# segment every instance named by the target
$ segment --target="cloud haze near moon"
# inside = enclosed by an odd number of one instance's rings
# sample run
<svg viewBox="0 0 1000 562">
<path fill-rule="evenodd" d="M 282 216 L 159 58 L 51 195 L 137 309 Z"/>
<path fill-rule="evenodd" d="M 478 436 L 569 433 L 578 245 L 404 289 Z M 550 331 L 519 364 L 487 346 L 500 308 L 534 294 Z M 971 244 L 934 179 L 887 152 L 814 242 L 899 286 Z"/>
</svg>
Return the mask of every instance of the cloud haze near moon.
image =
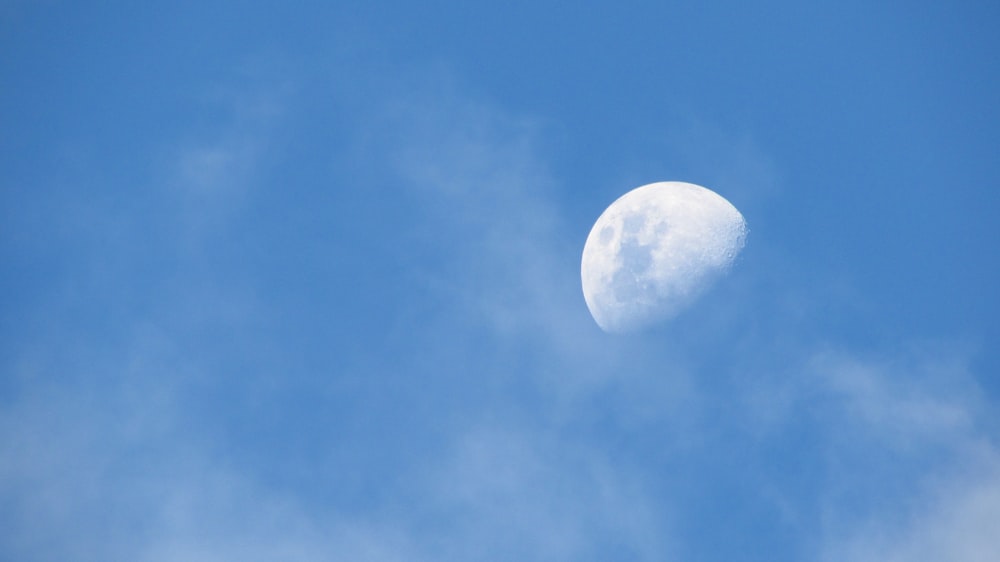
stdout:
<svg viewBox="0 0 1000 562">
<path fill-rule="evenodd" d="M 682 182 L 660 182 L 637 187 L 612 203 L 597 220 L 586 241 L 581 262 L 582 288 L 587 305 L 595 321 L 605 332 L 629 332 L 643 329 L 670 318 L 690 304 L 720 276 L 727 271 L 745 243 L 747 232 L 746 222 L 740 212 L 723 197 L 704 187 Z"/>
</svg>

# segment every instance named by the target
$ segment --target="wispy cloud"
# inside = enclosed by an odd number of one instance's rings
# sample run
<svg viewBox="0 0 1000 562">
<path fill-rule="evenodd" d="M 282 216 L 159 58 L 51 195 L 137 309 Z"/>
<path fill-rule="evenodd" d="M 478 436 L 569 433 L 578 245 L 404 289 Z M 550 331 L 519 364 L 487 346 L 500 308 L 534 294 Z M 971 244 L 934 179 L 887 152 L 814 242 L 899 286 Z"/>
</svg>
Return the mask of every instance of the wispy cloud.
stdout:
<svg viewBox="0 0 1000 562">
<path fill-rule="evenodd" d="M 841 450 L 856 448 L 864 464 L 841 475 L 833 474 L 830 490 L 846 494 L 851 486 L 897 491 L 871 499 L 860 513 L 844 506 L 828 505 L 830 529 L 822 560 L 931 560 L 984 561 L 992 558 L 1000 545 L 991 524 L 1000 514 L 1000 454 L 988 431 L 993 424 L 989 412 L 982 409 L 981 391 L 969 368 L 969 351 L 956 346 L 925 345 L 922 350 L 906 353 L 890 361 L 872 361 L 825 353 L 817 356 L 815 365 L 837 413 L 828 423 L 838 438 L 829 445 Z M 881 451 L 866 461 L 863 457 L 876 449 Z M 859 474 L 867 465 L 870 475 Z"/>
<path fill-rule="evenodd" d="M 224 224 L 240 209 L 245 207 L 255 190 L 264 189 L 269 168 L 283 148 L 274 138 L 292 90 L 288 84 L 275 80 L 263 80 L 264 84 L 245 88 L 219 88 L 202 101 L 222 116 L 218 125 L 179 141 L 167 151 L 168 156 L 162 171 L 166 203 L 173 206 L 189 236 L 202 236 Z"/>
<path fill-rule="evenodd" d="M 428 528 L 423 536 L 440 536 L 434 542 L 441 551 L 432 553 L 431 559 L 464 560 L 472 558 L 508 558 L 548 560 L 593 560 L 621 557 L 655 560 L 667 555 L 669 538 L 664 532 L 667 525 L 647 504 L 640 480 L 629 478 L 627 469 L 585 443 L 574 443 L 545 437 L 544 428 L 519 428 L 506 425 L 499 428 L 476 428 L 464 434 L 456 443 L 451 456 L 438 466 L 438 473 L 432 477 L 431 502 L 448 527 Z M 459 541 L 439 539 L 444 536 L 461 537 Z"/>
<path fill-rule="evenodd" d="M 299 487 L 284 488 L 270 481 L 264 467 L 240 465 L 234 427 L 246 401 L 270 401 L 269 390 L 290 391 L 278 374 L 251 367 L 235 354 L 277 345 L 251 333 L 262 320 L 252 284 L 228 284 L 227 274 L 206 268 L 204 247 L 220 237 L 253 194 L 259 162 L 270 145 L 259 129 L 238 124 L 179 146 L 164 187 L 167 214 L 159 247 L 173 254 L 168 280 L 146 288 L 155 305 L 132 309 L 118 321 L 115 342 L 84 334 L 78 344 L 92 349 L 86 369 L 76 347 L 65 348 L 25 376 L 25 388 L 5 404 L 0 428 L 2 493 L 13 500 L 3 516 L 12 520 L 5 552 L 21 559 L 252 560 L 462 560 L 505 552 L 529 560 L 603 559 L 621 552 L 647 559 L 660 559 L 670 541 L 663 514 L 646 503 L 643 480 L 589 441 L 560 438 L 564 421 L 579 416 L 575 398 L 550 415 L 518 404 L 524 395 L 541 394 L 548 404 L 583 384 L 588 396 L 609 380 L 619 359 L 600 352 L 577 286 L 578 251 L 553 204 L 547 173 L 535 154 L 531 126 L 469 101 L 451 99 L 390 111 L 390 128 L 399 133 L 377 148 L 371 158 L 395 163 L 393 179 L 413 202 L 415 238 L 427 260 L 416 260 L 426 294 L 447 306 L 421 318 L 420 346 L 397 349 L 390 368 L 362 356 L 363 375 L 383 394 L 397 375 L 378 369 L 401 368 L 405 377 L 423 377 L 441 405 L 450 393 L 468 394 L 483 384 L 498 391 L 475 416 L 466 409 L 425 411 L 419 427 L 440 427 L 426 451 L 407 457 L 408 465 L 377 467 L 396 482 L 360 482 L 365 486 L 391 486 L 395 495 L 374 495 L 357 507 L 321 501 Z M 339 460 L 364 451 L 346 449 L 336 434 L 350 429 L 333 412 L 319 416 L 335 435 L 318 440 L 314 448 L 330 447 L 302 469 L 330 476 L 323 489 L 338 490 Z M 427 357 L 449 357 L 457 338 L 486 338 L 485 357 L 461 351 L 473 363 L 429 363 Z M 318 391 L 331 396 L 346 385 L 334 375 Z M 394 442 L 368 443 L 374 455 Z M 58 368 L 73 371 L 66 381 L 53 378 Z M 290 421 L 272 422 L 292 432 Z"/>
<path fill-rule="evenodd" d="M 348 278 L 323 310 L 338 313 L 372 281 L 342 263 L 377 263 L 395 277 L 370 298 L 393 312 L 369 348 L 340 344 L 363 320 L 345 315 L 319 335 L 283 324 L 282 302 L 267 300 L 251 270 L 212 261 L 226 252 L 207 251 L 229 228 L 252 234 L 238 213 L 266 201 L 266 162 L 281 155 L 268 133 L 282 115 L 268 102 L 262 115 L 233 108 L 228 127 L 178 140 L 157 184 L 169 206 L 156 249 L 174 256 L 164 276 L 145 288 L 145 306 L 129 308 L 116 319 L 114 334 L 77 333 L 69 343 L 57 332 L 37 339 L 13 360 L 19 385 L 0 408 L 0 485 L 4 554 L 20 559 L 251 560 L 457 560 L 503 558 L 542 560 L 666 559 L 699 552 L 694 538 L 709 542 L 731 531 L 704 519 L 706 501 L 770 517 L 768 531 L 793 529 L 791 550 L 823 559 L 974 559 L 997 544 L 982 524 L 998 515 L 997 461 L 965 350 L 945 348 L 884 354 L 858 352 L 832 339 L 795 337 L 817 311 L 807 302 L 780 307 L 785 287 L 761 267 L 738 279 L 711 304 L 656 333 L 609 339 L 590 319 L 579 288 L 579 258 L 589 224 L 572 224 L 557 204 L 566 191 L 545 163 L 542 127 L 445 87 L 402 99 L 369 101 L 352 154 L 364 182 L 341 189 L 337 219 L 358 213 L 357 223 L 331 233 L 354 236 L 335 247 L 360 245 L 360 257 L 334 262 L 334 278 Z M 733 168 L 767 186 L 775 174 L 751 143 L 731 143 Z M 265 250 L 295 252 L 315 231 L 303 232 Z M 381 245 L 365 240 L 390 226 Z M 136 219 L 116 225 L 142 234 Z M 792 269 L 772 255 L 766 267 Z M 322 285 L 303 299 L 334 291 Z M 758 302 L 750 294 L 782 295 Z"/>
<path fill-rule="evenodd" d="M 865 361 L 845 354 L 823 353 L 815 356 L 809 367 L 819 379 L 821 385 L 836 398 L 843 409 L 843 416 L 853 426 L 872 433 L 887 447 L 903 449 L 943 443 L 955 443 L 957 439 L 968 437 L 975 430 L 976 384 L 954 351 L 916 353 L 889 361 Z"/>
<path fill-rule="evenodd" d="M 1000 546 L 995 524 L 1000 516 L 1000 455 L 994 450 L 973 459 L 967 457 L 957 461 L 963 468 L 951 472 L 950 477 L 933 479 L 911 502 L 917 507 L 903 511 L 885 519 L 868 521 L 859 525 L 860 529 L 842 541 L 831 544 L 824 555 L 823 560 L 843 560 L 904 562 L 927 562 L 939 560 L 962 562 L 986 562 L 995 558 Z"/>
</svg>

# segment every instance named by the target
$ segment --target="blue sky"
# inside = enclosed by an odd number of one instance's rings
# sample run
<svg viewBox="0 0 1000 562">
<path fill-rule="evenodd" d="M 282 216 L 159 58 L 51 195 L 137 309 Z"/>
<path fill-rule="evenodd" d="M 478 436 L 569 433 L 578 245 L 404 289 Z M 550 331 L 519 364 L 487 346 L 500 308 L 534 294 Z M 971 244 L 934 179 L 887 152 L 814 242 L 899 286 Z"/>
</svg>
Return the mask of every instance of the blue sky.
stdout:
<svg viewBox="0 0 1000 562">
<path fill-rule="evenodd" d="M 989 2 L 619 4 L 259 2 L 85 3 L 17 0 L 0 3 L 0 287 L 0 558 L 20 560 L 254 561 L 625 560 L 981 561 L 1000 550 L 1000 404 L 999 241 L 1000 12 Z M 716 190 L 743 212 L 751 231 L 732 273 L 672 322 L 642 334 L 607 336 L 590 318 L 580 291 L 579 260 L 590 227 L 607 205 L 634 186 L 665 180 L 690 181 Z"/>
</svg>

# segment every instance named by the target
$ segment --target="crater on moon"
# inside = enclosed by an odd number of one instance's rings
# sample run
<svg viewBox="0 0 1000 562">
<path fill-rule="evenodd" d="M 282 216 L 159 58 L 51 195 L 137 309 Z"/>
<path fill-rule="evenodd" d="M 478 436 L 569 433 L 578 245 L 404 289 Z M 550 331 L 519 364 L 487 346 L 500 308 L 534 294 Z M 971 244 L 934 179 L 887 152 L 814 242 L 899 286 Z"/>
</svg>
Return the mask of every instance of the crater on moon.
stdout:
<svg viewBox="0 0 1000 562">
<path fill-rule="evenodd" d="M 747 230 L 744 218 L 728 201 L 709 189 L 685 182 L 660 182 L 636 188 L 612 203 L 597 220 L 585 244 L 581 266 L 583 293 L 590 312 L 600 327 L 609 332 L 624 332 L 644 328 L 673 316 L 699 296 L 718 276 L 726 272 L 745 243 Z"/>
</svg>

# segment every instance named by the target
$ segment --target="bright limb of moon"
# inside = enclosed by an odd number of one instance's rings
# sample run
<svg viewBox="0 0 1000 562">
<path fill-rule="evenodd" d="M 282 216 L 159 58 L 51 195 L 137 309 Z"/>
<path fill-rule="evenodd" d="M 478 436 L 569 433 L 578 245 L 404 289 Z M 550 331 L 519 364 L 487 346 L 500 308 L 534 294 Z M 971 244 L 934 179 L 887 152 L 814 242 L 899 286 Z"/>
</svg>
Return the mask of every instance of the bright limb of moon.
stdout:
<svg viewBox="0 0 1000 562">
<path fill-rule="evenodd" d="M 685 182 L 658 182 L 638 187 L 613 202 L 596 221 L 586 241 L 582 256 L 581 273 L 583 293 L 588 307 L 597 324 L 606 332 L 627 332 L 641 329 L 670 318 L 691 303 L 719 277 L 726 272 L 744 245 L 748 231 L 743 216 L 729 201 L 709 189 Z"/>
</svg>

